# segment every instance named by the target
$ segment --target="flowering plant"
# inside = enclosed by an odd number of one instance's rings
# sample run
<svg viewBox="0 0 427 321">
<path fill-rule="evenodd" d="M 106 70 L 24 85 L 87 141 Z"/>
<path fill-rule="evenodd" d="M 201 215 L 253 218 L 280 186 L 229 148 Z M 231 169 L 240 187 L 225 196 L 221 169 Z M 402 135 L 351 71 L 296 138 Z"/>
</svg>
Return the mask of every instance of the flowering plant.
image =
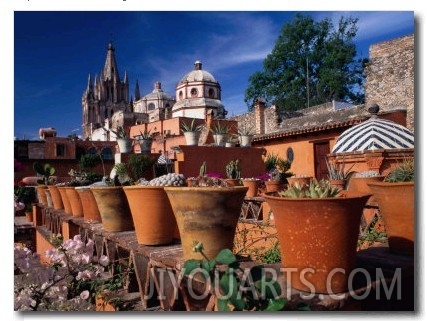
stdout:
<svg viewBox="0 0 427 321">
<path fill-rule="evenodd" d="M 86 244 L 82 241 L 80 235 L 76 235 L 73 239 L 62 241 L 61 235 L 52 237 L 51 242 L 56 247 L 46 252 L 47 264 L 42 263 L 38 254 L 31 252 L 28 248 L 15 244 L 14 249 L 14 266 L 15 270 L 14 297 L 14 309 L 21 311 L 33 311 L 37 310 L 44 311 L 60 310 L 65 311 L 83 311 L 94 310 L 93 300 L 98 293 L 97 291 L 105 289 L 105 285 L 112 284 L 117 285 L 117 278 L 110 278 L 108 271 L 110 263 L 105 254 L 96 259 L 94 255 L 94 242 L 90 239 Z"/>
</svg>

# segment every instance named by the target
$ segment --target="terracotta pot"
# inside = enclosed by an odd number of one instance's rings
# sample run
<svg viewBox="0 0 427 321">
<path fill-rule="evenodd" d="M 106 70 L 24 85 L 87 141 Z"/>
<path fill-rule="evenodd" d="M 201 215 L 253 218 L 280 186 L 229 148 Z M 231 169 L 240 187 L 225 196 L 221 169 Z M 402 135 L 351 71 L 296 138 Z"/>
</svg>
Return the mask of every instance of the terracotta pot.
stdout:
<svg viewBox="0 0 427 321">
<path fill-rule="evenodd" d="M 237 187 L 222 188 L 210 187 L 164 187 L 171 204 L 178 226 L 181 239 L 184 260 L 193 259 L 203 259 L 200 253 L 193 252 L 194 242 L 203 242 L 204 252 L 208 258 L 213 259 L 223 248 L 233 249 L 233 243 L 235 232 L 243 201 L 248 188 L 239 186 Z"/>
<path fill-rule="evenodd" d="M 64 209 L 62 198 L 57 186 L 55 185 L 48 185 L 48 190 L 49 190 L 53 205 L 53 208 L 56 210 Z"/>
<path fill-rule="evenodd" d="M 68 214 L 72 215 L 72 211 L 69 199 L 68 200 L 68 196 L 65 190 L 71 187 L 62 186 L 58 186 L 58 190 L 61 196 L 62 202 L 63 202 L 64 210 L 65 213 Z"/>
<path fill-rule="evenodd" d="M 260 180 L 259 179 L 253 180 L 242 179 L 242 182 L 243 186 L 248 187 L 247 194 L 246 192 L 246 197 L 256 197 L 258 194 L 258 189 L 260 182 Z"/>
<path fill-rule="evenodd" d="M 80 197 L 80 200 L 82 205 L 84 221 L 91 222 L 102 222 L 100 213 L 94 196 L 89 186 L 86 186 L 82 187 L 76 187 L 76 190 Z"/>
<path fill-rule="evenodd" d="M 274 180 L 270 180 L 272 181 L 265 181 L 266 192 L 274 192 L 283 190 L 284 186 L 280 181 Z"/>
<path fill-rule="evenodd" d="M 340 188 L 342 190 L 346 190 L 347 181 L 345 180 L 329 180 L 331 186 L 336 188 Z"/>
<path fill-rule="evenodd" d="M 373 194 L 371 189 L 368 185 L 369 183 L 374 182 L 381 182 L 383 181 L 385 177 L 384 176 L 370 177 L 354 177 L 354 176 L 349 179 L 348 186 L 348 191 L 356 192 L 360 193 Z M 376 198 L 372 195 L 370 199 L 368 200 L 368 204 L 372 204 L 376 203 Z"/>
<path fill-rule="evenodd" d="M 148 245 L 162 245 L 172 243 L 175 230 L 177 225 L 168 197 L 164 190 L 164 186 L 148 186 L 135 185 L 122 187 L 125 193 L 129 204 L 135 228 L 137 239 L 139 244 Z"/>
<path fill-rule="evenodd" d="M 193 179 L 186 179 L 186 183 L 188 187 L 193 187 L 197 186 L 197 180 Z"/>
<path fill-rule="evenodd" d="M 134 226 L 132 217 L 126 196 L 121 186 L 92 186 L 90 188 L 95 198 L 101 217 L 104 230 L 108 232 L 121 232 L 134 230 Z"/>
<path fill-rule="evenodd" d="M 348 276 L 355 267 L 360 220 L 366 202 L 370 195 L 342 192 L 342 197 L 317 199 L 305 198 L 292 198 L 278 197 L 276 193 L 263 194 L 273 213 L 281 250 L 281 260 L 283 267 L 297 269 L 290 273 L 291 286 L 301 291 L 320 293 L 339 293 L 348 291 Z M 344 271 L 334 273 L 338 267 Z M 314 271 L 309 273 L 306 268 L 310 268 Z M 327 282 L 329 274 L 332 282 Z"/>
<path fill-rule="evenodd" d="M 226 178 L 228 179 L 224 179 L 229 185 L 230 186 L 240 186 L 240 179 L 234 179 Z"/>
<path fill-rule="evenodd" d="M 33 222 L 33 212 L 31 211 L 29 212 L 25 212 L 26 220 L 28 222 Z"/>
<path fill-rule="evenodd" d="M 383 218 L 387 235 L 390 251 L 395 253 L 414 256 L 414 182 L 395 183 L 381 182 L 372 182 L 368 184 L 371 189 L 378 204 L 381 217 Z"/>
<path fill-rule="evenodd" d="M 311 177 L 288 177 L 287 180 L 289 185 L 292 186 L 297 182 L 298 182 L 300 186 L 307 185 L 309 185 L 313 177 L 309 176 Z"/>
<path fill-rule="evenodd" d="M 46 191 L 47 187 L 48 189 L 47 185 L 37 185 L 36 188 L 39 202 L 43 205 L 46 206 L 48 205 L 45 191 Z"/>
<path fill-rule="evenodd" d="M 47 188 L 46 188 L 45 192 L 47 203 L 47 207 L 51 207 L 51 208 L 55 207 L 53 205 L 53 203 L 50 190 Z"/>
<path fill-rule="evenodd" d="M 70 204 L 72 215 L 75 217 L 82 217 L 84 216 L 83 209 L 79 194 L 78 193 L 75 188 L 76 187 L 69 187 L 65 188 L 67 196 L 68 199 Z"/>
</svg>

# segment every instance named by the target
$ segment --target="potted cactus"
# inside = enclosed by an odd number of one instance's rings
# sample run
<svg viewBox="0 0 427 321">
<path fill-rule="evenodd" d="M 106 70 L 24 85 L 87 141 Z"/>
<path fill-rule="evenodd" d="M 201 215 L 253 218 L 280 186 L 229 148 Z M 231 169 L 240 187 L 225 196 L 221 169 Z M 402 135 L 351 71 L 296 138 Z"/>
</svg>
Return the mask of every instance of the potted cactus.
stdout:
<svg viewBox="0 0 427 321">
<path fill-rule="evenodd" d="M 309 185 L 302 185 L 297 182 L 282 191 L 267 193 L 263 195 L 273 212 L 281 250 L 281 264 L 286 268 L 297 268 L 291 275 L 291 286 L 299 290 L 318 293 L 339 293 L 348 291 L 348 277 L 351 270 L 355 268 L 359 227 L 361 218 L 365 204 L 370 195 L 366 194 L 352 193 L 331 186 L 328 180 L 318 181 L 314 178 Z M 339 273 L 334 273 L 336 268 L 344 269 Z"/>
<path fill-rule="evenodd" d="M 414 160 L 413 159 L 406 159 L 388 174 L 384 179 L 384 181 L 370 182 L 368 184 L 378 204 L 380 214 L 384 221 L 386 231 L 390 250 L 395 253 L 414 256 L 414 187 L 415 171 Z"/>
<path fill-rule="evenodd" d="M 237 159 L 235 160 L 231 160 L 226 166 L 226 173 L 227 179 L 224 180 L 232 186 L 238 186 L 240 181 L 241 173 L 240 161 Z"/>
</svg>

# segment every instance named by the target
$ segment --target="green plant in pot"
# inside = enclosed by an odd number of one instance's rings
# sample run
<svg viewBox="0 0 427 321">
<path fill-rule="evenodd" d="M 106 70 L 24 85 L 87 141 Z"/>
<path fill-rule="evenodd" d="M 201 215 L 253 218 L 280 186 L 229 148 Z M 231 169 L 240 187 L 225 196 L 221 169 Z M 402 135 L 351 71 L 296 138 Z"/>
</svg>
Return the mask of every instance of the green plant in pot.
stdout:
<svg viewBox="0 0 427 321">
<path fill-rule="evenodd" d="M 269 175 L 269 179 L 264 182 L 267 192 L 271 192 L 280 190 L 285 183 L 287 182 L 287 178 L 293 175 L 289 170 L 291 166 L 291 162 L 282 158 L 278 154 L 274 154 L 270 152 L 265 156 L 264 161 L 265 169 Z"/>
<path fill-rule="evenodd" d="M 414 250 L 414 194 L 415 166 L 413 158 L 406 158 L 390 172 L 386 176 L 382 182 L 369 182 L 368 184 L 373 193 L 375 199 L 378 204 L 380 214 L 384 221 L 390 251 L 399 254 L 414 256 Z"/>
<path fill-rule="evenodd" d="M 352 172 L 351 171 L 355 164 L 353 164 L 347 169 L 346 170 L 346 165 L 343 158 L 340 165 L 337 161 L 333 161 L 329 162 L 327 158 L 325 158 L 326 166 L 327 164 L 328 174 L 328 178 L 331 184 L 342 189 L 346 189 L 347 183 Z"/>
<path fill-rule="evenodd" d="M 239 159 L 235 159 L 237 160 L 231 160 L 226 166 L 226 175 L 227 177 L 226 182 L 231 183 L 229 184 L 233 186 L 237 186 L 239 185 L 239 181 L 241 177 L 241 168 Z"/>
<path fill-rule="evenodd" d="M 193 118 L 191 122 L 192 123 L 183 122 L 181 125 L 181 130 L 184 134 L 186 140 L 186 144 L 189 146 L 197 146 L 203 125 L 202 124 L 198 125 L 196 125 L 195 120 L 197 119 Z"/>
<path fill-rule="evenodd" d="M 140 135 L 138 136 L 138 140 L 140 145 L 141 153 L 151 153 L 152 144 L 154 137 L 150 130 L 145 129 L 142 133 L 142 131 L 140 131 Z"/>
<path fill-rule="evenodd" d="M 116 130 L 111 129 L 109 130 L 115 134 L 120 153 L 127 153 L 131 152 L 132 148 L 132 139 L 128 137 L 126 131 L 123 126 L 118 126 Z"/>
<path fill-rule="evenodd" d="M 216 146 L 221 146 L 221 147 L 225 146 L 226 141 L 229 130 L 229 127 L 226 125 L 222 125 L 218 120 L 217 122 L 213 128 L 209 130 L 212 132 L 212 133 L 214 140 Z"/>
<path fill-rule="evenodd" d="M 192 252 L 193 244 L 193 240 L 198 240 L 206 245 L 208 256 L 215 257 L 221 249 L 226 248 L 232 249 L 235 232 L 238 220 L 245 195 L 248 188 L 241 186 L 231 187 L 221 179 L 206 176 L 206 162 L 204 162 L 200 169 L 200 176 L 195 179 L 195 186 L 179 187 L 164 187 L 173 210 L 176 220 L 181 238 L 184 259 L 202 259 L 201 254 Z"/>
<path fill-rule="evenodd" d="M 348 276 L 355 267 L 360 222 L 365 204 L 370 195 L 348 192 L 331 186 L 328 180 L 318 180 L 312 179 L 309 185 L 301 185 L 297 182 L 283 191 L 267 193 L 263 195 L 270 206 L 274 216 L 281 250 L 281 264 L 285 267 L 296 268 L 295 272 L 291 274 L 291 286 L 299 290 L 318 293 L 339 293 L 348 291 Z M 334 273 L 337 268 L 343 269 L 344 273 Z"/>
</svg>

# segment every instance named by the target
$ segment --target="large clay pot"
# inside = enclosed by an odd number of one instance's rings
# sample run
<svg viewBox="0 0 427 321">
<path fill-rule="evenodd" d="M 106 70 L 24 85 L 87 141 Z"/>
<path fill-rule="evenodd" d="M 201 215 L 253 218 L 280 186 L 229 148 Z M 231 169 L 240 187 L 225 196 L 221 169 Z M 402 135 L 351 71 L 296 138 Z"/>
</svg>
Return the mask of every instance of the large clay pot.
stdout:
<svg viewBox="0 0 427 321">
<path fill-rule="evenodd" d="M 371 195 L 351 193 L 343 190 L 342 197 L 316 199 L 308 198 L 290 198 L 280 197 L 275 193 L 263 194 L 273 213 L 281 250 L 281 262 L 284 268 L 297 269 L 291 272 L 290 278 L 292 287 L 302 291 L 320 293 L 339 293 L 348 291 L 348 276 L 355 267 L 360 220 L 366 202 Z M 304 269 L 313 269 L 312 273 Z M 332 277 L 328 283 L 328 276 Z M 339 271 L 334 269 L 344 269 Z"/>
<path fill-rule="evenodd" d="M 176 221 L 167 195 L 163 186 L 147 186 L 136 185 L 132 186 L 127 186 L 123 187 L 125 193 L 129 204 L 135 228 L 137 239 L 139 244 L 148 245 L 163 245 L 172 243 L 176 226 Z"/>
<path fill-rule="evenodd" d="M 132 217 L 126 196 L 121 186 L 92 186 L 91 190 L 95 198 L 101 217 L 104 230 L 108 232 L 117 232 L 130 231 L 134 230 L 134 226 Z"/>
<path fill-rule="evenodd" d="M 65 190 L 70 204 L 72 215 L 75 217 L 83 217 L 83 209 L 79 194 L 78 193 L 75 188 L 76 187 L 66 187 Z"/>
<path fill-rule="evenodd" d="M 349 180 L 347 190 L 353 192 L 371 194 L 373 194 L 372 190 L 371 189 L 368 184 L 370 183 L 381 182 L 383 181 L 385 177 L 384 176 L 364 177 L 358 177 L 352 176 Z M 372 195 L 368 202 L 369 205 L 374 205 L 376 202 L 375 196 L 373 195 Z"/>
<path fill-rule="evenodd" d="M 48 190 L 49 190 L 53 205 L 53 208 L 56 210 L 64 209 L 64 207 L 61 195 L 58 189 L 58 186 L 54 185 L 48 185 Z"/>
<path fill-rule="evenodd" d="M 414 182 L 393 183 L 383 182 L 372 182 L 368 184 L 374 195 L 379 207 L 380 214 L 384 221 L 390 251 L 395 253 L 414 256 Z"/>
<path fill-rule="evenodd" d="M 79 194 L 82 205 L 84 221 L 88 222 L 97 223 L 102 222 L 101 216 L 97 205 L 96 200 L 89 186 L 84 186 L 80 187 L 75 188 L 78 193 Z"/>
<path fill-rule="evenodd" d="M 258 189 L 260 182 L 260 180 L 258 179 L 242 179 L 242 185 L 248 188 L 246 195 L 246 197 L 256 197 L 258 194 Z"/>
<path fill-rule="evenodd" d="M 181 239 L 184 260 L 195 259 L 203 259 L 203 256 L 197 252 L 193 252 L 194 243 L 201 242 L 203 243 L 204 252 L 208 258 L 212 259 L 218 254 L 220 250 L 227 248 L 232 250 L 236 227 L 245 195 L 248 189 L 247 187 L 238 186 L 225 188 L 215 187 L 164 187 L 171 204 L 178 226 Z"/>
<path fill-rule="evenodd" d="M 45 190 L 48 188 L 47 185 L 36 185 L 37 194 L 39 202 L 43 205 L 46 206 L 48 205 Z"/>
<path fill-rule="evenodd" d="M 60 193 L 64 208 L 64 212 L 67 214 L 71 214 L 72 216 L 72 211 L 69 199 L 68 200 L 68 196 L 66 192 L 66 189 L 71 187 L 65 186 L 58 186 L 58 189 L 59 193 Z"/>
</svg>

